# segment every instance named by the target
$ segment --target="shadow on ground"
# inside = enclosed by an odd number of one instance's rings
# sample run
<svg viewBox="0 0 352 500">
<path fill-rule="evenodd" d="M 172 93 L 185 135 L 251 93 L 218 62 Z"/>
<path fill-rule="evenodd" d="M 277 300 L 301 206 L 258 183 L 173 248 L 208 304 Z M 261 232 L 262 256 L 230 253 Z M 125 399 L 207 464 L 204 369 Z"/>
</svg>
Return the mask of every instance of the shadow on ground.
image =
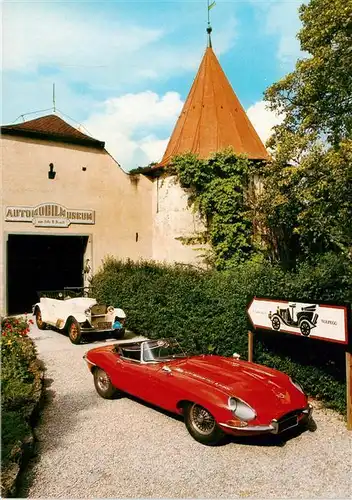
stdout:
<svg viewBox="0 0 352 500">
<path fill-rule="evenodd" d="M 76 432 L 76 426 L 79 425 L 79 419 L 80 413 L 98 406 L 99 399 L 94 390 L 87 392 L 77 392 L 72 394 L 60 395 L 50 388 L 54 380 L 47 377 L 44 382 L 45 390 L 41 411 L 37 421 L 34 430 L 35 443 L 33 455 L 30 459 L 19 480 L 19 484 L 17 494 L 17 498 L 27 498 L 35 476 L 35 468 L 40 462 L 41 456 L 43 452 L 60 446 L 64 435 L 68 433 L 72 433 Z M 45 437 L 42 433 L 43 431 L 44 418 L 46 423 Z"/>
<path fill-rule="evenodd" d="M 316 422 L 312 418 L 307 424 L 287 431 L 279 435 L 270 434 L 233 436 L 227 435 L 223 441 L 216 446 L 224 446 L 230 443 L 247 446 L 275 447 L 283 447 L 289 440 L 296 438 L 306 431 L 315 432 L 317 428 Z M 131 400 L 152 409 L 165 416 L 181 422 L 184 421 L 183 416 L 169 412 L 144 401 L 136 397 L 122 393 L 117 393 L 113 399 L 121 399 L 122 397 L 126 397 Z M 184 432 L 187 432 L 186 427 Z"/>
</svg>

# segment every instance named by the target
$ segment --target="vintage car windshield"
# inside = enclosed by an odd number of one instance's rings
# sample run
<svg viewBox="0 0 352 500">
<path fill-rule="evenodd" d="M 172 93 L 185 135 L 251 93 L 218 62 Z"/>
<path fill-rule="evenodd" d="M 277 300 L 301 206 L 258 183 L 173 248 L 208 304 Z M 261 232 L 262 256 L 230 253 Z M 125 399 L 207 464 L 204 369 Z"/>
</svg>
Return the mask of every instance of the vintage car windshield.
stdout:
<svg viewBox="0 0 352 500">
<path fill-rule="evenodd" d="M 187 357 L 189 355 L 182 348 L 178 342 L 174 339 L 162 339 L 160 340 L 153 340 L 147 341 L 143 343 L 142 351 L 143 361 L 148 362 L 161 362 L 170 361 L 175 359 Z"/>
</svg>

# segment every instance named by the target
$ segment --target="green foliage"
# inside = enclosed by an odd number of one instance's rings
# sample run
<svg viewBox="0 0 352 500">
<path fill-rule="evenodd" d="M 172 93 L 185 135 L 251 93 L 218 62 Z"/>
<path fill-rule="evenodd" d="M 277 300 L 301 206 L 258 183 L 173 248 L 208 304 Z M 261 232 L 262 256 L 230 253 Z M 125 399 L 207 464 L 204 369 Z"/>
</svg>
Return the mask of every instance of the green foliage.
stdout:
<svg viewBox="0 0 352 500">
<path fill-rule="evenodd" d="M 264 190 L 256 206 L 256 212 L 269 255 L 283 263 L 287 267 L 292 267 L 300 260 L 331 251 L 351 256 L 352 231 L 350 223 L 352 212 L 352 55 L 351 46 L 352 24 L 352 3 L 344 0 L 310 0 L 309 4 L 300 6 L 300 15 L 303 26 L 298 35 L 302 50 L 307 54 L 306 58 L 298 61 L 294 71 L 267 89 L 265 96 L 272 110 L 283 113 L 284 122 L 275 128 L 275 132 L 268 142 L 274 160 L 263 169 Z"/>
<path fill-rule="evenodd" d="M 8 463 L 13 461 L 20 448 L 23 439 L 28 435 L 30 429 L 28 423 L 23 418 L 21 414 L 14 411 L 3 411 L 1 417 L 2 445 L 2 455 L 1 457 L 2 467 L 6 467 Z"/>
<path fill-rule="evenodd" d="M 352 57 L 351 45 L 352 25 L 352 2 L 344 0 L 312 0 L 306 5 L 302 5 L 300 9 L 300 16 L 303 26 L 298 35 L 302 50 L 309 56 L 297 62 L 295 70 L 267 90 L 266 97 L 271 104 L 272 109 L 284 112 L 286 116 L 283 127 L 301 135 L 313 132 L 325 135 L 332 144 L 339 144 L 344 138 L 352 138 Z"/>
<path fill-rule="evenodd" d="M 284 272 L 279 266 L 269 265 L 258 258 L 241 264 L 234 269 L 223 271 L 199 271 L 187 266 L 161 266 L 151 262 L 125 263 L 109 258 L 99 273 L 94 277 L 93 282 L 98 299 L 122 308 L 127 312 L 127 328 L 150 338 L 176 337 L 186 349 L 194 353 L 210 353 L 230 356 L 236 351 L 245 359 L 247 352 L 247 323 L 246 307 L 249 299 L 255 295 L 291 299 L 307 297 L 311 300 L 352 301 L 352 270 L 343 259 L 333 254 L 328 254 L 311 265 L 305 262 L 294 272 Z M 257 361 L 287 372 L 301 382 L 309 394 L 320 398 L 329 406 L 343 412 L 345 407 L 345 385 L 344 352 L 342 346 L 333 346 L 321 341 L 281 334 L 257 334 L 254 357 Z"/>
<path fill-rule="evenodd" d="M 195 211 L 199 212 L 205 223 L 206 229 L 205 233 L 184 240 L 184 243 L 209 242 L 214 253 L 213 262 L 218 269 L 231 266 L 248 258 L 253 251 L 252 230 L 252 221 L 249 209 L 249 183 L 250 173 L 254 168 L 252 162 L 246 158 L 235 154 L 231 148 L 215 153 L 209 158 L 204 160 L 191 153 L 175 156 L 168 170 L 169 174 L 175 174 L 182 187 L 188 189 L 190 194 L 189 201 Z"/>
<path fill-rule="evenodd" d="M 142 174 L 146 172 L 149 172 L 151 168 L 156 166 L 159 164 L 156 162 L 151 162 L 151 163 L 144 167 L 140 166 L 130 170 L 128 173 L 129 175 Z"/>
<path fill-rule="evenodd" d="M 29 426 L 27 419 L 28 408 L 33 404 L 35 378 L 39 371 L 39 363 L 37 359 L 35 347 L 31 339 L 26 336 L 29 331 L 29 321 L 25 318 L 2 318 L 1 323 L 1 382 L 2 396 L 1 400 L 2 416 L 1 422 L 2 432 L 2 467 L 6 466 L 7 462 L 14 459 L 15 447 L 20 445 L 24 436 L 28 434 Z"/>
<path fill-rule="evenodd" d="M 266 243 L 269 253 L 289 268 L 298 261 L 331 251 L 350 255 L 352 236 L 352 227 L 350 223 L 352 216 L 352 141 L 344 141 L 338 150 L 331 148 L 327 150 L 318 144 L 311 148 L 308 154 L 302 156 L 298 163 L 285 163 L 279 158 L 266 167 L 264 175 L 264 190 L 258 198 L 256 209 L 261 226 L 267 228 L 263 233 L 263 239 Z M 284 134 L 281 134 L 279 155 L 285 147 Z M 285 140 L 290 140 L 291 134 L 287 134 Z M 293 142 L 289 145 L 291 152 Z"/>
</svg>

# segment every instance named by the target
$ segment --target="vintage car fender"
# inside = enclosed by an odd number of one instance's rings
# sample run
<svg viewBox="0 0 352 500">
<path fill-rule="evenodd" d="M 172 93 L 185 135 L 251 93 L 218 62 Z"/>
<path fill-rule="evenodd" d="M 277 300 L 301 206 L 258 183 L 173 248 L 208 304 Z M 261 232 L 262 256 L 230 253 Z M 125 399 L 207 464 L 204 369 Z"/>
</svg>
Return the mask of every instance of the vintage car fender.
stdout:
<svg viewBox="0 0 352 500">
<path fill-rule="evenodd" d="M 178 401 L 176 410 L 178 413 L 182 413 L 183 407 L 182 403 L 188 401 L 202 406 L 210 412 L 218 422 L 231 417 L 231 412 L 228 406 L 228 400 L 230 396 L 234 396 L 233 391 L 227 391 L 223 388 L 220 388 L 215 385 L 205 381 L 197 380 L 190 378 L 189 379 L 186 374 L 187 380 L 182 384 L 183 390 L 182 398 Z M 182 373 L 178 373 L 178 368 L 173 369 L 174 377 L 182 377 Z"/>
<path fill-rule="evenodd" d="M 114 308 L 114 315 L 118 317 L 119 318 L 123 319 L 126 318 L 126 315 L 124 311 L 120 308 Z"/>
<path fill-rule="evenodd" d="M 75 318 L 79 323 L 83 323 L 87 321 L 87 317 L 85 313 L 80 311 L 75 311 L 71 303 L 65 304 L 65 302 L 60 303 L 60 310 L 56 311 L 55 317 L 50 317 L 50 313 L 49 308 L 51 307 L 51 303 L 46 304 L 45 300 L 37 303 L 33 307 L 33 314 L 35 314 L 38 307 L 40 309 L 43 322 L 54 325 L 60 329 L 66 328 L 68 319 L 71 317 Z M 65 310 L 65 306 L 68 308 Z"/>
<path fill-rule="evenodd" d="M 79 297 L 60 302 L 59 307 L 57 311 L 57 318 L 61 320 L 61 324 L 60 328 L 66 327 L 68 319 L 71 317 L 75 318 L 78 323 L 83 323 L 87 321 L 87 316 L 84 311 L 96 303 L 96 299 L 91 299 Z"/>
<path fill-rule="evenodd" d="M 67 324 L 67 321 L 72 317 L 76 319 L 78 323 L 83 323 L 87 321 L 87 316 L 83 313 L 79 313 L 75 312 L 70 314 L 65 318 L 65 324 Z"/>
<path fill-rule="evenodd" d="M 37 309 L 40 309 L 43 322 L 47 323 L 50 317 L 46 306 L 44 303 L 37 302 L 37 303 L 33 305 L 33 315 L 35 315 Z"/>
</svg>

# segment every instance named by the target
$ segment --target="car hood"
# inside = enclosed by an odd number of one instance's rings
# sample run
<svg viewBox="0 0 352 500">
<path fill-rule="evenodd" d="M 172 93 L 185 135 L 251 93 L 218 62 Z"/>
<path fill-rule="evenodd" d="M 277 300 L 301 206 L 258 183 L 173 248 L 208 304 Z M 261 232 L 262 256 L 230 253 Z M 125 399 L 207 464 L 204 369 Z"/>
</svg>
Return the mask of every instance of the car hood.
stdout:
<svg viewBox="0 0 352 500">
<path fill-rule="evenodd" d="M 71 298 L 64 301 L 65 304 L 79 308 L 86 309 L 96 304 L 97 303 L 96 299 L 92 298 L 84 297 L 77 297 L 75 298 Z"/>
<path fill-rule="evenodd" d="M 290 411 L 291 408 L 296 408 L 305 407 L 307 403 L 306 396 L 301 393 L 290 381 L 289 377 L 285 374 L 261 365 L 218 356 L 205 355 L 192 357 L 176 364 L 174 370 L 187 377 L 198 380 L 212 387 L 225 393 L 230 396 L 239 397 L 258 410 L 258 405 L 268 407 L 275 408 L 280 411 Z"/>
</svg>

